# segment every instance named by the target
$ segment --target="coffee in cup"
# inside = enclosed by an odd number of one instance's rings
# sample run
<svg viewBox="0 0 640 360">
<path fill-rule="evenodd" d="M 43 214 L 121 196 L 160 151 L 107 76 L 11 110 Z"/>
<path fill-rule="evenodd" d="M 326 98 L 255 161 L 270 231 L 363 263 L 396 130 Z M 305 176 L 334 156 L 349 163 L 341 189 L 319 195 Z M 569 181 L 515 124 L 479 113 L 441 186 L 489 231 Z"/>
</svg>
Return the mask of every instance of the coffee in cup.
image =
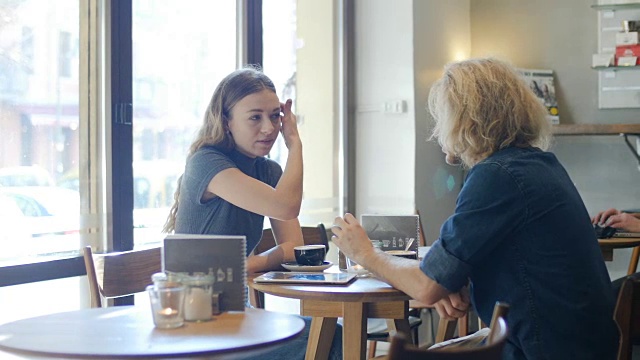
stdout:
<svg viewBox="0 0 640 360">
<path fill-rule="evenodd" d="M 389 250 L 385 253 L 392 255 L 405 258 L 412 259 L 417 259 L 417 255 L 416 251 L 406 250 Z"/>
<path fill-rule="evenodd" d="M 326 250 L 325 245 L 318 244 L 320 245 L 310 245 L 298 246 L 294 248 L 294 252 L 296 260 L 298 265 L 307 266 L 318 266 L 323 264 L 326 254 Z"/>
</svg>

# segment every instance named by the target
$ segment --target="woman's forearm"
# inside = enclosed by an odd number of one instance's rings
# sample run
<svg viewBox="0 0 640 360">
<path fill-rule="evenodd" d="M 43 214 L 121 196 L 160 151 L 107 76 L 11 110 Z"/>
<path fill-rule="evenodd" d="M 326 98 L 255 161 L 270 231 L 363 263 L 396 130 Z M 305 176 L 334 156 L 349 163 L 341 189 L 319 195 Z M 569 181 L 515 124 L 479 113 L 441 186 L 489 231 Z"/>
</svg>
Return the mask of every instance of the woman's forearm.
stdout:
<svg viewBox="0 0 640 360">
<path fill-rule="evenodd" d="M 281 269 L 281 264 L 285 262 L 292 261 L 295 259 L 293 249 L 293 244 L 284 243 L 274 247 L 263 253 L 256 255 L 249 256 L 247 259 L 246 268 L 247 273 L 251 273 L 262 272 Z"/>
<path fill-rule="evenodd" d="M 275 189 L 278 194 L 278 199 L 288 210 L 288 218 L 298 217 L 301 205 L 303 188 L 303 171 L 302 148 L 302 143 L 298 141 L 289 146 L 289 152 L 284 171 Z"/>
</svg>

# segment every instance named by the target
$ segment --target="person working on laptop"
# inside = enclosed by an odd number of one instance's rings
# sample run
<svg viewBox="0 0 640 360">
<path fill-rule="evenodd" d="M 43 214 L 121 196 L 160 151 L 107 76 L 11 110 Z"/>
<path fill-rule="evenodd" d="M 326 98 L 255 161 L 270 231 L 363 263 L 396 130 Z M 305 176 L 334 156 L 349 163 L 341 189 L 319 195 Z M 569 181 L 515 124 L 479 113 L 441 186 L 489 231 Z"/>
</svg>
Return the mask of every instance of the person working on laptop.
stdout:
<svg viewBox="0 0 640 360">
<path fill-rule="evenodd" d="M 635 233 L 640 233 L 640 213 L 634 213 L 624 212 L 614 208 L 612 208 L 600 212 L 592 218 L 592 223 L 603 227 L 607 226 Z M 622 277 L 612 281 L 612 288 L 615 299 L 617 298 L 621 287 L 624 281 L 629 277 L 636 278 L 640 278 L 640 272 L 636 272 L 636 273 Z"/>
<path fill-rule="evenodd" d="M 173 205 L 164 228 L 166 233 L 226 235 L 242 235 L 246 237 L 246 271 L 250 273 L 278 269 L 283 262 L 294 260 L 294 247 L 303 244 L 302 233 L 298 219 L 302 199 L 303 179 L 302 143 L 297 128 L 296 117 L 292 112 L 292 100 L 280 103 L 273 82 L 257 68 L 244 68 L 227 75 L 217 86 L 205 112 L 204 121 L 189 150 L 184 173 L 179 179 Z M 302 335 L 292 342 L 268 354 L 261 355 L 258 359 L 303 359 L 305 352 L 311 318 L 304 318 L 307 326 Z M 258 255 L 249 255 L 261 239 L 265 216 L 269 218 L 277 244 L 274 248 Z M 278 163 L 266 158 L 280 133 L 289 151 L 284 172 Z M 341 329 L 337 330 L 332 343 L 330 359 L 342 359 Z"/>
<path fill-rule="evenodd" d="M 515 69 L 507 63 L 492 58 L 481 58 L 452 63 L 446 66 L 443 77 L 434 83 L 429 96 L 429 109 L 435 120 L 433 135 L 439 142 L 449 164 L 466 166 L 468 172 L 458 197 L 454 213 L 442 225 L 439 237 L 421 262 L 392 256 L 374 248 L 365 231 L 351 213 L 335 219 L 333 241 L 346 256 L 417 300 L 434 306 L 443 318 L 462 316 L 470 302 L 464 292 L 468 283 L 474 308 L 484 322 L 490 323 L 495 301 L 503 301 L 511 305 L 507 320 L 509 336 L 504 352 L 504 359 L 615 359 L 617 350 L 617 329 L 613 319 L 614 300 L 610 290 L 610 281 L 587 211 L 575 186 L 554 154 L 545 151 L 551 136 L 545 109 Z"/>
<path fill-rule="evenodd" d="M 636 232 L 640 233 L 640 213 L 631 213 L 623 212 L 614 208 L 612 208 L 600 212 L 592 218 L 592 222 L 594 225 L 605 226 L 609 226 L 618 229 L 625 230 L 629 232 Z"/>
</svg>

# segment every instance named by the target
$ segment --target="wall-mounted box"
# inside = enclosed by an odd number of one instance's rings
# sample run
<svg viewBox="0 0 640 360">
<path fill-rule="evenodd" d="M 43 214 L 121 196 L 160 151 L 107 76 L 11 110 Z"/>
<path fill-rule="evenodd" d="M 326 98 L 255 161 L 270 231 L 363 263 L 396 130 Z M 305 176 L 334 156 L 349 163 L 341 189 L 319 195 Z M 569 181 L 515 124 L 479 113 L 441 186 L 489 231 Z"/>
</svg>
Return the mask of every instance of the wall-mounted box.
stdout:
<svg viewBox="0 0 640 360">
<path fill-rule="evenodd" d="M 634 108 L 640 108 L 640 66 L 594 66 L 598 71 L 598 108 L 603 109 Z M 597 52 L 601 54 L 616 52 L 616 36 L 623 31 L 623 25 L 625 21 L 629 22 L 634 19 L 640 19 L 640 2 L 636 0 L 632 2 L 623 4 L 623 1 L 618 0 L 614 1 L 598 1 L 596 5 L 591 7 L 597 10 L 598 28 L 598 47 Z M 616 56 L 624 56 L 627 49 L 623 48 L 618 50 Z M 630 56 L 640 57 L 640 50 L 636 56 L 636 48 L 632 48 Z M 626 45 L 633 47 L 640 49 L 640 45 Z M 630 28 L 630 33 L 634 30 Z"/>
<path fill-rule="evenodd" d="M 629 45 L 625 46 L 616 46 L 616 58 L 623 57 L 640 56 L 640 45 Z"/>
<path fill-rule="evenodd" d="M 615 59 L 615 54 L 613 53 L 600 53 L 598 54 L 593 54 L 592 59 L 592 67 L 605 67 L 614 66 L 615 64 L 614 57 Z"/>
<path fill-rule="evenodd" d="M 640 70 L 638 67 L 618 68 L 612 67 L 612 68 L 599 71 L 599 108 L 635 108 L 640 107 Z"/>
<path fill-rule="evenodd" d="M 638 44 L 639 37 L 638 36 L 638 32 L 632 31 L 634 32 L 619 32 L 615 34 L 615 42 L 616 46 L 623 46 L 634 45 Z"/>
</svg>

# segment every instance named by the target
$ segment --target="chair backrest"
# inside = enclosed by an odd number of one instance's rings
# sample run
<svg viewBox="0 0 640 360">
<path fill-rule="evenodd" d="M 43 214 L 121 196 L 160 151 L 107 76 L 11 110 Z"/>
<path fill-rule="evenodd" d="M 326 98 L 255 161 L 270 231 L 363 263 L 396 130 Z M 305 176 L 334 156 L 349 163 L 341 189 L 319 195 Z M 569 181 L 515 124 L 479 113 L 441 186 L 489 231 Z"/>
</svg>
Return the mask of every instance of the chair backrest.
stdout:
<svg viewBox="0 0 640 360">
<path fill-rule="evenodd" d="M 614 313 L 614 319 L 620 331 L 620 336 L 618 356 L 617 360 L 628 360 L 632 359 L 632 355 L 633 345 L 640 343 L 640 279 L 629 277 L 623 283 L 619 293 Z"/>
<path fill-rule="evenodd" d="M 442 348 L 430 350 L 418 348 L 411 344 L 403 334 L 397 333 L 392 339 L 389 351 L 388 360 L 495 360 L 502 359 L 502 352 L 508 336 L 508 330 L 506 321 L 509 305 L 499 302 L 495 305 L 489 334 L 485 344 L 474 347 L 466 347 Z"/>
<path fill-rule="evenodd" d="M 326 246 L 326 251 L 329 252 L 329 244 L 326 230 L 323 224 L 321 223 L 315 227 L 309 226 L 301 226 L 304 244 L 309 245 L 322 244 Z M 260 254 L 276 246 L 275 238 L 271 229 L 264 229 L 263 231 L 261 240 L 256 246 L 254 250 L 254 254 Z"/>
<path fill-rule="evenodd" d="M 156 247 L 147 249 L 105 254 L 93 254 L 91 247 L 87 245 L 84 249 L 84 259 L 89 285 L 91 307 L 102 307 L 102 296 L 106 299 L 124 296 L 144 291 L 147 285 L 152 284 L 151 275 L 161 271 L 161 247 Z"/>
<path fill-rule="evenodd" d="M 327 232 L 323 224 L 319 223 L 316 227 L 304 226 L 301 227 L 303 238 L 304 245 L 321 244 L 325 245 L 327 253 L 329 250 L 329 246 Z M 272 229 L 264 229 L 263 231 L 261 239 L 252 252 L 257 255 L 264 252 L 276 246 L 276 242 L 273 234 Z M 265 305 L 264 300 L 264 293 L 253 289 L 249 293 L 249 299 L 252 306 L 256 308 L 264 308 Z"/>
</svg>

